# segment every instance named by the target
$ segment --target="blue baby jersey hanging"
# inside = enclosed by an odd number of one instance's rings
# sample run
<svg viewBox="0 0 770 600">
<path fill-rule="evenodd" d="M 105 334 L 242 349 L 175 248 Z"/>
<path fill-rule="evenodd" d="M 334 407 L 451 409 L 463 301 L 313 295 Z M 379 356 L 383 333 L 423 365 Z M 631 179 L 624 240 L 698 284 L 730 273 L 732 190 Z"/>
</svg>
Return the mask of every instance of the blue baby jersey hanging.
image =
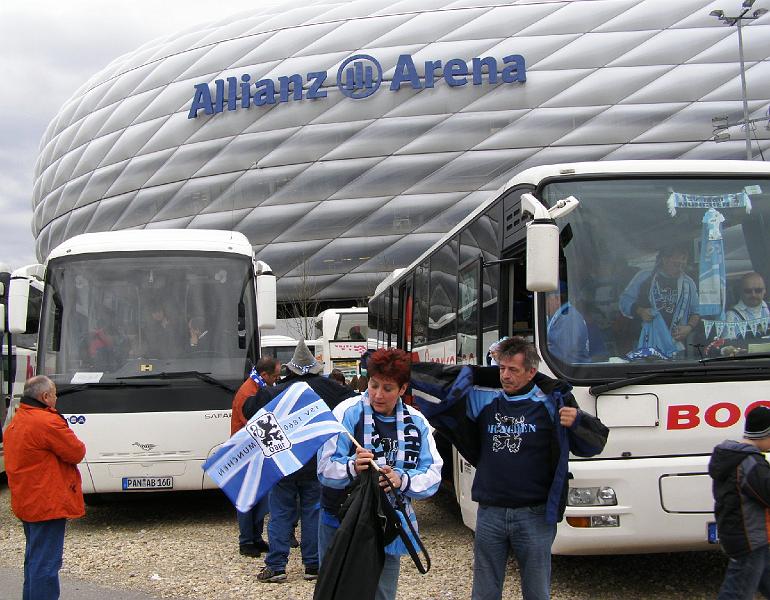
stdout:
<svg viewBox="0 0 770 600">
<path fill-rule="evenodd" d="M 726 295 L 726 277 L 723 240 L 721 228 L 725 218 L 720 212 L 713 208 L 708 208 L 702 220 L 702 232 L 699 271 L 699 299 L 700 303 L 698 313 L 702 316 L 714 316 L 724 318 Z"/>
</svg>

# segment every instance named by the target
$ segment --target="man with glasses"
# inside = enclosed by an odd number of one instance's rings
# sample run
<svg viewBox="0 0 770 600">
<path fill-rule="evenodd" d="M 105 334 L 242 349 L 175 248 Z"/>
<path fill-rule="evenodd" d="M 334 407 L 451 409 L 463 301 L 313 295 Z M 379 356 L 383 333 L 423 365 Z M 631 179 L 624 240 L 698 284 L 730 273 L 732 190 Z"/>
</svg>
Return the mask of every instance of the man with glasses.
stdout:
<svg viewBox="0 0 770 600">
<path fill-rule="evenodd" d="M 761 338 L 770 333 L 768 322 L 770 318 L 770 311 L 765 300 L 766 288 L 763 277 L 758 272 L 749 272 L 742 276 L 739 289 L 741 298 L 726 314 L 727 323 L 737 323 L 734 327 L 729 327 L 725 339 L 729 341 L 729 345 L 722 347 L 721 355 L 733 355 L 748 351 L 751 343 L 770 343 L 770 339 Z"/>
</svg>

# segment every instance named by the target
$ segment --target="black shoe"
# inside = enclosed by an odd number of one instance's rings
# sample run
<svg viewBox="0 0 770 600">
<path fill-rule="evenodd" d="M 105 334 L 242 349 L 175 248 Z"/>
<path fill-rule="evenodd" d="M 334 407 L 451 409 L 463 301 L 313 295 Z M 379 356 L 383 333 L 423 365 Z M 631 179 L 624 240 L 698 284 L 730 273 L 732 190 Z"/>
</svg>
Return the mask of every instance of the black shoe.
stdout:
<svg viewBox="0 0 770 600">
<path fill-rule="evenodd" d="M 309 581 L 318 579 L 318 575 L 319 571 L 318 566 L 306 566 L 305 568 L 304 579 Z"/>
<path fill-rule="evenodd" d="M 240 554 L 249 557 L 256 558 L 261 555 L 261 551 L 255 544 L 249 543 L 241 544 L 239 550 Z"/>
<path fill-rule="evenodd" d="M 274 571 L 266 566 L 257 574 L 257 580 L 262 583 L 281 583 L 286 582 L 287 576 L 285 571 Z"/>
<path fill-rule="evenodd" d="M 293 531 L 290 538 L 289 544 L 291 548 L 296 548 L 300 546 L 300 544 L 296 537 L 295 533 Z"/>
<path fill-rule="evenodd" d="M 260 539 L 254 543 L 255 548 L 259 551 L 265 553 L 269 552 L 269 546 L 267 542 L 261 539 Z"/>
</svg>

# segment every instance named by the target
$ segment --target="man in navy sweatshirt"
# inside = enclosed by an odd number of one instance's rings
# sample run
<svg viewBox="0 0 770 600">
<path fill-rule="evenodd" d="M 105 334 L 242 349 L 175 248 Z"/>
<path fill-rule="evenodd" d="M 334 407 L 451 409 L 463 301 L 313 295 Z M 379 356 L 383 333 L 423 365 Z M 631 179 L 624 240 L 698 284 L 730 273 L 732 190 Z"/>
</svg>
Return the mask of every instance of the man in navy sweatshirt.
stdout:
<svg viewBox="0 0 770 600">
<path fill-rule="evenodd" d="M 466 414 L 471 423 L 475 423 L 479 446 L 472 498 L 479 503 L 475 538 L 473 600 L 497 600 L 501 598 L 507 559 L 511 550 L 520 566 L 523 600 L 544 600 L 550 597 L 551 547 L 566 504 L 569 452 L 585 457 L 600 453 L 606 441 L 608 430 L 598 419 L 579 410 L 567 384 L 538 373 L 539 358 L 535 346 L 520 337 L 514 337 L 499 343 L 498 361 L 501 390 L 474 385 L 468 392 Z"/>
</svg>

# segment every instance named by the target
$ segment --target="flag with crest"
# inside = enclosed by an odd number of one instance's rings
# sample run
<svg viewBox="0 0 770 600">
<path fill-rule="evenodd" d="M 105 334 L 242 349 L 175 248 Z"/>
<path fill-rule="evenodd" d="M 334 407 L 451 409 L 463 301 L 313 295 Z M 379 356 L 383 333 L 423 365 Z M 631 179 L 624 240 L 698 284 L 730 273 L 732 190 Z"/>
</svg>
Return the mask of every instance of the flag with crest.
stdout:
<svg viewBox="0 0 770 600">
<path fill-rule="evenodd" d="M 319 395 L 306 382 L 298 382 L 285 390 L 252 417 L 243 428 L 236 433 L 204 463 L 203 469 L 224 492 L 240 512 L 247 512 L 282 478 L 298 470 L 316 455 L 317 450 L 329 437 L 345 431 Z"/>
</svg>

